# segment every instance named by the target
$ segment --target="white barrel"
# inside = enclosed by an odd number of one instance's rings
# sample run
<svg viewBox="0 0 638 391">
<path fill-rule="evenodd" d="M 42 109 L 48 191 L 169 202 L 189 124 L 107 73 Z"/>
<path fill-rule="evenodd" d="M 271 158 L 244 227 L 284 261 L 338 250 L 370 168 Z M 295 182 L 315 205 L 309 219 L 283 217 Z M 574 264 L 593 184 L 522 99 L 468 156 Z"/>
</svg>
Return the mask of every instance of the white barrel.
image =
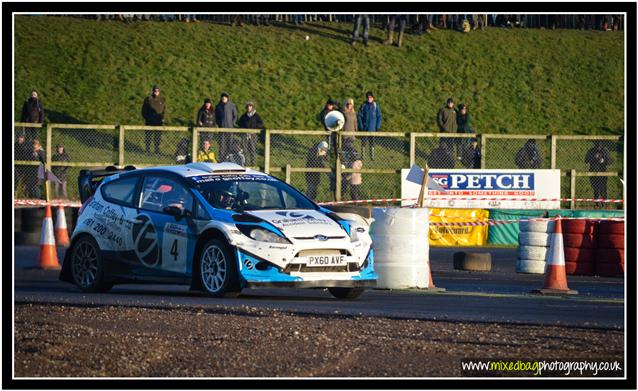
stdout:
<svg viewBox="0 0 638 391">
<path fill-rule="evenodd" d="M 428 240 L 429 220 L 429 208 L 392 208 L 374 207 L 373 212 L 374 222 L 371 227 L 373 244 L 375 270 L 378 275 L 377 288 L 393 289 L 408 288 L 429 288 L 429 244 Z"/>
</svg>

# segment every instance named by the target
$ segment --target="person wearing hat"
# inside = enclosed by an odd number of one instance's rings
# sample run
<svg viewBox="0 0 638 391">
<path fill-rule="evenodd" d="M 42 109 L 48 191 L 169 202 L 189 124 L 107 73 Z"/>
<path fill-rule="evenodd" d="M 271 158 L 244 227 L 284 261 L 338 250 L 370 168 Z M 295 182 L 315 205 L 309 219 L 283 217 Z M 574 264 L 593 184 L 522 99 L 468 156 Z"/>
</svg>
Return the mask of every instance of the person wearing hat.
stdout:
<svg viewBox="0 0 638 391">
<path fill-rule="evenodd" d="M 164 119 L 166 107 L 166 102 L 164 97 L 160 95 L 160 87 L 154 84 L 151 95 L 145 98 L 142 108 L 142 115 L 145 121 L 145 126 L 160 126 L 164 125 Z M 160 154 L 160 144 L 162 135 L 160 131 L 145 131 L 146 153 L 149 154 L 151 143 L 154 143 L 154 149 L 156 154 Z"/>
<path fill-rule="evenodd" d="M 309 152 L 308 151 L 306 166 L 308 168 L 323 168 L 328 166 L 329 162 L 329 157 L 328 153 L 329 149 L 329 145 L 327 141 L 321 141 L 311 148 Z M 319 187 L 321 180 L 321 173 L 315 172 L 306 172 L 305 175 L 307 186 L 306 194 L 310 199 L 315 200 L 317 195 L 317 188 Z M 334 186 L 333 181 L 334 177 L 332 173 L 329 173 L 328 176 L 330 184 L 330 192 L 334 191 Z"/>
<path fill-rule="evenodd" d="M 252 101 L 246 103 L 246 112 L 239 118 L 239 127 L 245 129 L 264 129 L 264 124 L 261 118 L 257 112 L 254 104 Z M 242 140 L 243 150 L 246 160 L 246 165 L 253 166 L 256 164 L 256 155 L 257 135 L 248 133 L 243 135 Z"/>
<path fill-rule="evenodd" d="M 59 181 L 53 181 L 54 185 L 54 193 L 56 198 L 67 199 L 67 182 L 69 166 L 54 166 L 50 169 L 53 174 Z M 57 143 L 55 152 L 50 160 L 57 162 L 70 162 L 70 158 L 64 147 L 63 143 Z"/>
<path fill-rule="evenodd" d="M 24 103 L 22 109 L 21 118 L 21 122 L 28 123 L 43 123 L 44 117 L 44 111 L 43 106 L 41 102 L 38 97 L 38 93 L 36 90 L 32 90 L 28 99 Z M 36 138 L 39 132 L 39 128 L 25 128 L 25 135 L 27 141 L 31 141 Z"/>
<path fill-rule="evenodd" d="M 375 98 L 371 90 L 366 93 L 366 101 L 363 102 L 359 109 L 357 117 L 358 119 L 358 127 L 359 131 L 375 132 L 379 130 L 382 122 L 382 113 L 379 104 L 375 102 Z M 369 147 L 370 159 L 374 161 L 374 137 L 362 137 L 362 156 L 365 156 L 365 152 L 366 146 Z"/>
<path fill-rule="evenodd" d="M 216 125 L 221 128 L 234 128 L 238 118 L 238 113 L 235 104 L 231 102 L 229 94 L 226 92 L 222 92 L 220 99 L 215 108 Z M 219 133 L 219 153 L 222 157 L 231 153 L 230 146 L 232 138 L 232 134 L 228 133 Z"/>
<path fill-rule="evenodd" d="M 337 102 L 330 97 L 326 102 L 326 103 L 322 111 L 319 113 L 318 118 L 320 122 L 323 126 L 325 131 L 330 132 L 326 139 L 330 146 L 334 149 L 336 148 L 336 137 L 333 137 L 333 133 L 328 128 L 325 123 L 325 119 L 328 113 L 335 110 L 338 110 Z"/>
<path fill-rule="evenodd" d="M 198 127 L 216 127 L 216 122 L 215 113 L 213 108 L 211 98 L 205 98 L 202 107 L 198 110 L 196 123 Z"/>
<path fill-rule="evenodd" d="M 437 124 L 440 132 L 447 133 L 456 133 L 458 125 L 457 124 L 457 112 L 454 108 L 454 102 L 452 98 L 448 98 L 445 106 L 438 111 L 437 118 Z M 452 153 L 454 153 L 453 149 L 455 140 L 447 138 L 443 138 L 443 141 L 448 145 L 448 149 Z"/>
</svg>

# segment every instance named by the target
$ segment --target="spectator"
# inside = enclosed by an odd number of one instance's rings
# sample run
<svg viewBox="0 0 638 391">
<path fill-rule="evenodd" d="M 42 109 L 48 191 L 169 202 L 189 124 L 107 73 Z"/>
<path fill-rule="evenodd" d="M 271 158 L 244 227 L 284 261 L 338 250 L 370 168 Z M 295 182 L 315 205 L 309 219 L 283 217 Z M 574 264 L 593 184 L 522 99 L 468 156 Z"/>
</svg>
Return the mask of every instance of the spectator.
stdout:
<svg viewBox="0 0 638 391">
<path fill-rule="evenodd" d="M 208 139 L 204 139 L 202 143 L 203 148 L 198 151 L 197 160 L 199 162 L 217 163 L 216 157 L 214 152 L 212 151 L 210 142 Z"/>
<path fill-rule="evenodd" d="M 29 160 L 40 162 L 39 166 L 29 165 L 27 169 L 27 173 L 26 177 L 27 181 L 26 185 L 28 196 L 31 198 L 42 198 L 42 188 L 43 180 L 39 178 L 38 173 L 41 168 L 39 167 L 44 167 L 46 159 L 45 154 L 38 139 L 34 139 L 32 142 L 32 148 L 29 155 Z"/>
<path fill-rule="evenodd" d="M 467 106 L 463 104 L 459 104 L 458 108 L 457 117 L 457 132 L 459 133 L 472 134 L 477 132 L 471 128 L 470 121 L 471 119 L 468 110 Z M 459 139 L 457 145 L 457 151 L 459 156 L 466 150 L 469 145 L 468 139 Z"/>
<path fill-rule="evenodd" d="M 202 107 L 198 110 L 196 123 L 198 127 L 216 127 L 216 121 L 215 112 L 212 106 L 212 102 L 210 98 L 205 98 Z"/>
<path fill-rule="evenodd" d="M 191 163 L 192 161 L 189 148 L 189 142 L 188 138 L 182 138 L 178 144 L 175 151 L 174 156 L 175 160 L 177 164 L 184 164 Z"/>
<path fill-rule="evenodd" d="M 472 14 L 472 18 L 473 24 L 472 29 L 475 30 L 479 28 L 484 31 L 484 28 L 487 24 L 487 14 Z"/>
<path fill-rule="evenodd" d="M 321 141 L 310 150 L 307 156 L 306 168 L 320 168 L 327 167 L 329 160 L 328 152 L 329 148 L 329 144 L 325 141 Z M 315 200 L 317 195 L 317 189 L 321 180 L 321 175 L 317 172 L 306 172 L 305 176 L 307 184 L 307 189 L 306 194 L 310 199 Z M 330 184 L 330 191 L 334 191 L 333 180 L 333 176 L 331 172 L 328 176 Z"/>
<path fill-rule="evenodd" d="M 465 150 L 462 157 L 461 162 L 466 168 L 479 169 L 481 168 L 481 152 L 478 146 L 478 139 L 474 138 L 470 140 L 470 144 Z"/>
<path fill-rule="evenodd" d="M 360 170 L 362 167 L 362 159 L 359 153 L 356 151 L 353 138 L 344 139 L 344 144 L 341 158 L 343 165 L 347 168 Z M 350 188 L 350 195 L 352 200 L 357 200 L 361 199 L 361 195 L 362 173 L 353 173 L 349 174 L 342 174 L 342 191 L 347 191 L 347 184 Z"/>
<path fill-rule="evenodd" d="M 325 121 L 327 114 L 334 110 L 338 110 L 337 103 L 331 98 L 329 98 L 326 103 L 323 110 L 319 113 L 318 118 L 324 128 L 325 131 L 330 132 L 326 139 L 329 145 L 334 151 L 336 147 L 336 139 L 333 135 L 332 131 L 326 126 Z"/>
<path fill-rule="evenodd" d="M 358 130 L 357 123 L 357 114 L 354 108 L 354 99 L 350 98 L 346 100 L 342 114 L 344 115 L 345 121 L 344 126 L 342 130 L 345 132 L 355 132 Z M 351 139 L 354 143 L 355 137 L 353 136 L 347 136 L 343 138 L 344 143 L 347 139 Z"/>
<path fill-rule="evenodd" d="M 21 122 L 28 123 L 37 123 L 42 124 L 44 120 L 44 111 L 43 106 L 41 102 L 38 98 L 38 93 L 36 90 L 32 90 L 30 96 L 24 103 L 22 109 L 21 118 Z M 39 131 L 39 129 L 25 129 L 26 135 L 26 139 L 30 141 L 36 138 Z"/>
<path fill-rule="evenodd" d="M 26 140 L 25 134 L 21 132 L 17 135 L 17 139 L 14 145 L 14 157 L 15 161 L 27 161 L 31 159 L 31 151 L 32 147 L 30 147 Z M 28 180 L 27 176 L 29 172 L 29 166 L 20 165 L 16 165 L 15 170 L 14 185 L 16 193 L 19 187 L 25 188 L 24 190 L 28 189 L 27 184 Z"/>
<path fill-rule="evenodd" d="M 397 17 L 399 18 L 399 30 L 397 44 L 398 47 L 401 47 L 403 39 L 404 34 L 405 26 L 407 22 L 407 15 L 391 15 L 390 18 L 387 29 L 387 38 L 383 44 L 392 45 L 393 41 L 393 37 L 394 29 Z"/>
<path fill-rule="evenodd" d="M 454 168 L 455 164 L 455 160 L 452 154 L 452 145 L 445 138 L 441 138 L 439 146 L 432 151 L 428 159 L 428 164 L 430 168 L 446 168 L 450 169 Z"/>
<path fill-rule="evenodd" d="M 243 153 L 240 142 L 236 140 L 232 140 L 229 149 L 230 153 L 224 158 L 223 162 L 230 162 L 235 163 L 241 166 L 245 166 L 246 163 L 246 159 Z"/>
<path fill-rule="evenodd" d="M 239 118 L 239 127 L 246 129 L 264 129 L 264 125 L 262 120 L 258 113 L 257 113 L 253 102 L 248 102 L 246 105 L 246 112 Z M 249 166 L 254 166 L 256 163 L 256 154 L 257 134 L 243 134 L 243 149 L 246 159 L 245 163 Z"/>
<path fill-rule="evenodd" d="M 56 178 L 57 176 L 58 182 L 54 181 L 54 193 L 57 198 L 66 199 L 68 198 L 67 193 L 67 181 L 69 166 L 52 166 L 51 171 Z M 51 158 L 52 161 L 59 162 L 70 162 L 70 158 L 64 147 L 63 143 L 58 143 L 56 146 L 56 151 Z"/>
<path fill-rule="evenodd" d="M 446 106 L 440 109 L 437 115 L 437 123 L 440 132 L 449 133 L 457 133 L 457 113 L 454 107 L 454 102 L 451 97 L 447 99 Z M 454 140 L 449 138 L 443 138 L 441 142 L 447 143 L 450 153 L 454 153 L 453 148 Z"/>
<path fill-rule="evenodd" d="M 354 47 L 356 44 L 358 38 L 359 32 L 361 25 L 362 20 L 364 24 L 363 39 L 364 46 L 368 46 L 369 30 L 370 22 L 369 15 L 363 14 L 358 14 L 356 18 L 352 35 L 351 45 Z"/>
<path fill-rule="evenodd" d="M 435 16 L 431 14 L 424 14 L 426 15 L 421 15 L 420 19 L 418 23 L 414 28 L 416 35 L 422 35 L 424 31 L 426 33 L 431 34 L 432 30 L 436 30 L 437 29 L 434 25 L 433 21 Z"/>
<path fill-rule="evenodd" d="M 234 128 L 237 121 L 238 115 L 236 107 L 233 102 L 230 101 L 230 97 L 228 93 L 222 92 L 218 103 L 215 108 L 216 125 L 221 128 Z M 219 138 L 219 152 L 220 156 L 227 156 L 230 152 L 230 145 L 232 138 L 232 134 L 228 133 L 220 133 Z"/>
<path fill-rule="evenodd" d="M 540 168 L 542 163 L 542 159 L 536 143 L 536 139 L 529 139 L 521 149 L 517 153 L 515 161 L 519 168 L 528 169 L 535 169 Z"/>
<path fill-rule="evenodd" d="M 151 95 L 145 98 L 142 108 L 142 115 L 145 121 L 145 125 L 150 126 L 160 126 L 164 125 L 164 119 L 166 102 L 164 97 L 160 95 L 160 88 L 154 84 Z M 155 151 L 156 154 L 160 154 L 160 145 L 162 136 L 160 131 L 145 131 L 146 153 L 150 155 L 150 150 L 151 142 L 153 142 Z"/>
<path fill-rule="evenodd" d="M 590 164 L 590 172 L 606 172 L 608 168 L 613 162 L 608 150 L 604 146 L 602 141 L 595 141 L 593 147 L 586 153 L 585 163 Z M 608 178 L 603 176 L 597 177 L 596 175 L 589 178 L 594 194 L 594 199 L 607 199 L 607 184 Z M 599 208 L 603 206 L 603 202 L 596 202 L 596 207 Z"/>
<path fill-rule="evenodd" d="M 382 122 L 382 113 L 379 104 L 375 102 L 375 98 L 371 90 L 366 93 L 366 100 L 360 107 L 358 113 L 358 127 L 359 131 L 375 132 L 379 130 Z M 362 140 L 362 156 L 365 157 L 365 151 L 366 147 L 369 147 L 370 159 L 374 160 L 374 137 L 364 137 Z"/>
</svg>

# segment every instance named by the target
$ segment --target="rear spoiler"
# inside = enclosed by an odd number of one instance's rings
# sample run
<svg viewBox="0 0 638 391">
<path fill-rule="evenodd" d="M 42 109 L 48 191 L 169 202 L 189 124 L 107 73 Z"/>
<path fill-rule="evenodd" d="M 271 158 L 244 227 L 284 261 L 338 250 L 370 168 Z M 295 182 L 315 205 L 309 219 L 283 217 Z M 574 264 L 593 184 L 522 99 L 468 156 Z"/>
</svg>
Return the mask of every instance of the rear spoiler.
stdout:
<svg viewBox="0 0 638 391">
<path fill-rule="evenodd" d="M 97 169 L 93 170 L 87 169 L 82 169 L 79 174 L 78 179 L 78 183 L 80 199 L 82 204 L 93 195 L 103 178 L 122 172 L 132 171 L 136 169 L 136 166 L 128 165 L 121 169 L 114 166 L 109 166 L 102 169 Z"/>
</svg>

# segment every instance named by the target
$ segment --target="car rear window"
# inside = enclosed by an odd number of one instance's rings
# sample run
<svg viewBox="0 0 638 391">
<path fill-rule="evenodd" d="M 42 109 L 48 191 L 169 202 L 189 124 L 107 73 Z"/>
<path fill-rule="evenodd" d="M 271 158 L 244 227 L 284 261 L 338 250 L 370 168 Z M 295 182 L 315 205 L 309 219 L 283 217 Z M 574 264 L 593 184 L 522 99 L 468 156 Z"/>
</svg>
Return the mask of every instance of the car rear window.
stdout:
<svg viewBox="0 0 638 391">
<path fill-rule="evenodd" d="M 133 201 L 135 190 L 137 183 L 137 177 L 129 177 L 115 180 L 102 186 L 102 195 L 105 200 L 129 206 L 133 206 Z"/>
</svg>

